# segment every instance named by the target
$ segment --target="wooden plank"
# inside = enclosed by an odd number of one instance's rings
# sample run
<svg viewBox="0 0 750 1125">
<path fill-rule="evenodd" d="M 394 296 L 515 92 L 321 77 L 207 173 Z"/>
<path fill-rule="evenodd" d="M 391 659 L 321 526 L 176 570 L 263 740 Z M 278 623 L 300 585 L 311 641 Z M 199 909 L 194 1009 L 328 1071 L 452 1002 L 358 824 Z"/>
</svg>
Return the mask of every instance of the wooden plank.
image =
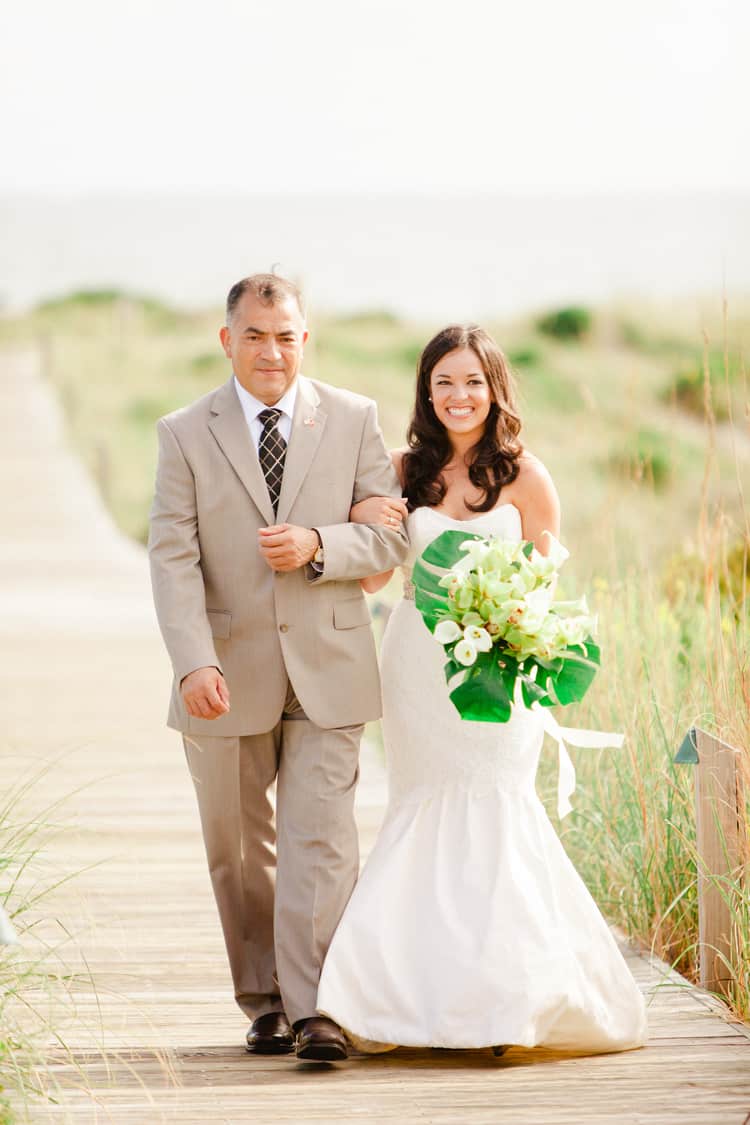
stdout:
<svg viewBox="0 0 750 1125">
<path fill-rule="evenodd" d="M 700 984 L 711 992 L 724 991 L 731 976 L 733 949 L 738 937 L 733 931 L 733 915 L 730 880 L 738 878 L 746 852 L 745 808 L 740 765 L 740 752 L 697 727 L 696 738 L 699 761 L 696 770 L 696 826 L 697 832 L 700 965 Z"/>
</svg>

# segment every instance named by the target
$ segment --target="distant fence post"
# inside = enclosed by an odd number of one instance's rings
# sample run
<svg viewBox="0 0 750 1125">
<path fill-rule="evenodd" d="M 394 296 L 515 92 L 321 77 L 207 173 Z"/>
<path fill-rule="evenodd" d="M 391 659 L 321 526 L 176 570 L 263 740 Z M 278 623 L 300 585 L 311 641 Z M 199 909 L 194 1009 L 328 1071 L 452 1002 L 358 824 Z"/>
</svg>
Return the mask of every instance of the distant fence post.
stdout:
<svg viewBox="0 0 750 1125">
<path fill-rule="evenodd" d="M 726 985 L 732 975 L 727 965 L 733 962 L 731 889 L 727 876 L 738 878 L 745 854 L 746 840 L 745 806 L 739 752 L 701 729 L 695 728 L 695 743 L 697 758 L 695 795 L 697 836 L 700 972 L 700 986 L 714 992 L 727 992 Z"/>
</svg>

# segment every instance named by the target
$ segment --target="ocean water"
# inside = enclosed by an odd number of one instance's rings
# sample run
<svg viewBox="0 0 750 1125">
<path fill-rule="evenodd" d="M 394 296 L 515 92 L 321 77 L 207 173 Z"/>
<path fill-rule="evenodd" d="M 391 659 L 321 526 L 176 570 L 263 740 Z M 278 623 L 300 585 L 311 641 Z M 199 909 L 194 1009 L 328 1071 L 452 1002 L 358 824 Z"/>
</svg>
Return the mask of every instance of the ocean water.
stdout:
<svg viewBox="0 0 750 1125">
<path fill-rule="evenodd" d="M 737 195 L 552 197 L 468 196 L 463 197 L 375 196 L 174 197 L 0 198 L 0 307 L 14 310 L 75 288 L 110 285 L 147 293 L 184 306 L 221 305 L 231 283 L 245 274 L 273 267 L 301 281 L 314 308 L 333 312 L 379 308 L 426 320 L 478 318 L 541 309 L 562 301 L 599 302 L 625 296 L 659 298 L 700 293 L 750 293 L 750 196 Z"/>
</svg>

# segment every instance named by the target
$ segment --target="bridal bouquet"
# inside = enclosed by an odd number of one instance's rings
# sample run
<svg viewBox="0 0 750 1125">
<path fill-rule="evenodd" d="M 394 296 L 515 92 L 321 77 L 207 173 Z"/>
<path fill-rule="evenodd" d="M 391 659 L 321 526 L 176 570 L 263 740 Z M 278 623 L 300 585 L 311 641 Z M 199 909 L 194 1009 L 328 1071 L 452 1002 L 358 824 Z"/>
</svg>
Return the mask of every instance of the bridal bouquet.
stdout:
<svg viewBox="0 0 750 1125">
<path fill-rule="evenodd" d="M 472 536 L 456 530 L 447 530 L 429 544 L 415 565 L 412 578 L 415 588 L 415 604 L 436 640 L 446 647 L 445 673 L 451 699 L 463 719 L 507 723 L 519 687 L 523 705 L 548 707 L 580 701 L 589 687 L 600 663 L 600 652 L 593 639 L 597 621 L 589 612 L 584 597 L 576 601 L 554 600 L 554 590 L 559 569 L 569 554 L 552 535 L 550 555 L 542 556 L 530 542 Z"/>
</svg>

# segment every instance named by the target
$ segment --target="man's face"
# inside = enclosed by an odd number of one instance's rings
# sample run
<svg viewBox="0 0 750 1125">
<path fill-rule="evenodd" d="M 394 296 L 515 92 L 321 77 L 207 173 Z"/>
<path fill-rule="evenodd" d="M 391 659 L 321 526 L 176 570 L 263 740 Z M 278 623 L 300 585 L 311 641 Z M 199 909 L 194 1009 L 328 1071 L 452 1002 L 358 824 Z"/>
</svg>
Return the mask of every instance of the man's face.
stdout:
<svg viewBox="0 0 750 1125">
<path fill-rule="evenodd" d="M 221 329 L 220 336 L 225 353 L 232 363 L 234 373 L 242 386 L 257 399 L 268 406 L 274 405 L 292 384 L 300 370 L 304 344 L 308 337 L 303 317 L 296 301 L 291 297 L 272 305 L 262 304 L 252 293 L 245 293 L 237 304 L 229 325 Z"/>
</svg>

